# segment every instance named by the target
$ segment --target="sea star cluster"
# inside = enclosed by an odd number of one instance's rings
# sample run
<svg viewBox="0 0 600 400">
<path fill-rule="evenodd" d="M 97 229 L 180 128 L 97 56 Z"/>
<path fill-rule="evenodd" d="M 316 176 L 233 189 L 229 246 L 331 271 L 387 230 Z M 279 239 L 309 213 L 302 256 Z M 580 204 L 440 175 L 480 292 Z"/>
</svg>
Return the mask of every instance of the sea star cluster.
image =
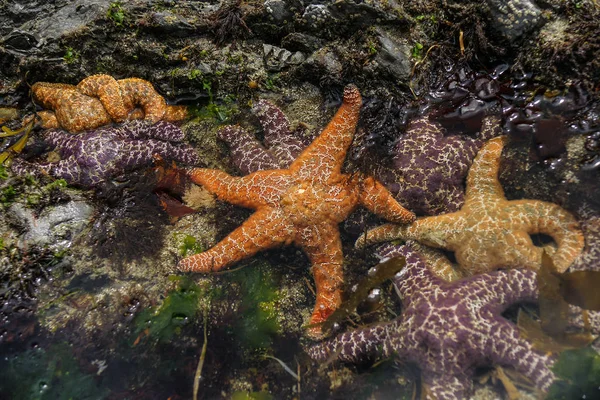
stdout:
<svg viewBox="0 0 600 400">
<path fill-rule="evenodd" d="M 458 211 L 464 203 L 464 181 L 474 158 L 485 141 L 502 133 L 498 117 L 488 116 L 483 120 L 481 132 L 477 138 L 464 135 L 446 135 L 440 124 L 430 120 L 425 116 L 411 122 L 406 132 L 394 146 L 392 166 L 378 166 L 373 173 L 395 196 L 398 201 L 418 215 L 434 215 Z"/>
<path fill-rule="evenodd" d="M 44 164 L 33 164 L 17 158 L 13 160 L 11 167 L 16 174 L 32 174 L 47 173 L 57 178 L 65 179 L 68 183 L 86 187 L 94 187 L 111 178 L 122 174 L 138 167 L 150 165 L 156 153 L 166 159 L 170 159 L 192 165 L 198 163 L 198 156 L 194 149 L 187 145 L 170 143 L 184 140 L 184 135 L 180 128 L 168 122 L 162 121 L 153 124 L 140 120 L 128 122 L 119 126 L 105 127 L 76 135 L 60 130 L 50 130 L 45 132 L 44 141 L 50 146 L 56 148 L 61 157 L 61 161 Z"/>
<path fill-rule="evenodd" d="M 32 85 L 31 89 L 34 100 L 47 110 L 42 111 L 37 114 L 41 119 L 41 125 L 45 128 L 63 128 L 70 132 L 78 132 L 95 128 L 115 122 L 119 123 L 129 119 L 144 119 L 154 123 L 163 120 L 172 122 L 184 119 L 187 115 L 186 107 L 167 105 L 165 99 L 157 93 L 150 82 L 137 78 L 129 78 L 118 80 L 108 75 L 101 75 L 88 76 L 76 86 L 62 83 L 38 82 Z"/>
<path fill-rule="evenodd" d="M 488 141 L 478 153 L 468 174 L 465 204 L 458 212 L 420 218 L 410 225 L 403 225 L 386 224 L 370 230 L 358 239 L 356 244 L 360 247 L 373 243 L 398 239 L 412 239 L 433 247 L 454 251 L 458 263 L 467 275 L 487 272 L 501 268 L 540 268 L 544 248 L 535 246 L 529 234 L 543 233 L 552 237 L 558 246 L 555 251 L 549 245 L 545 248 L 553 253 L 552 257 L 554 264 L 559 271 L 564 272 L 582 251 L 584 244 L 584 239 L 576 219 L 568 212 L 556 204 L 535 200 L 507 200 L 497 177 L 502 149 L 507 137 L 498 137 Z"/>
<path fill-rule="evenodd" d="M 245 175 L 261 170 L 287 168 L 297 157 L 307 145 L 290 130 L 290 124 L 288 119 L 282 111 L 274 104 L 266 100 L 258 100 L 252 108 L 253 113 L 257 116 L 262 126 L 264 134 L 264 146 L 249 133 L 237 125 L 224 127 L 218 133 L 218 137 L 229 145 L 233 164 Z"/>
<path fill-rule="evenodd" d="M 188 173 L 194 182 L 203 186 L 219 198 L 233 204 L 257 210 L 244 223 L 208 251 L 183 259 L 179 264 L 180 270 L 203 272 L 217 271 L 255 254 L 259 251 L 283 245 L 295 244 L 303 249 L 310 258 L 317 291 L 316 305 L 309 323 L 316 324 L 324 321 L 341 304 L 341 290 L 343 282 L 343 256 L 338 224 L 346 218 L 351 211 L 360 205 L 385 218 L 398 223 L 408 223 L 414 220 L 414 214 L 401 207 L 383 185 L 371 177 L 358 174 L 351 175 L 343 174 L 341 170 L 348 149 L 352 142 L 362 102 L 361 96 L 356 86 L 350 85 L 344 89 L 343 103 L 331 121 L 316 139 L 285 169 L 261 170 L 242 177 L 233 177 L 219 170 L 195 168 Z M 310 329 L 313 336 L 320 335 L 320 327 Z"/>
<path fill-rule="evenodd" d="M 534 349 L 528 341 L 520 337 L 519 328 L 500 314 L 512 304 L 524 301 L 536 301 L 538 293 L 535 271 L 518 269 L 498 271 L 477 275 L 458 281 L 449 283 L 435 276 L 428 266 L 430 262 L 450 264 L 439 251 L 422 249 L 417 243 L 410 241 L 405 245 L 397 246 L 390 256 L 403 256 L 406 260 L 406 267 L 395 276 L 394 282 L 402 301 L 402 315 L 393 321 L 346 332 L 334 338 L 312 346 L 307 351 L 312 358 L 319 362 L 334 358 L 349 362 L 355 362 L 380 352 L 385 356 L 396 355 L 405 361 L 416 363 L 420 368 L 428 399 L 450 400 L 468 398 L 473 386 L 472 379 L 476 367 L 494 365 L 512 367 L 531 380 L 542 390 L 547 390 L 555 377 L 550 369 L 554 361 L 552 357 Z"/>
</svg>

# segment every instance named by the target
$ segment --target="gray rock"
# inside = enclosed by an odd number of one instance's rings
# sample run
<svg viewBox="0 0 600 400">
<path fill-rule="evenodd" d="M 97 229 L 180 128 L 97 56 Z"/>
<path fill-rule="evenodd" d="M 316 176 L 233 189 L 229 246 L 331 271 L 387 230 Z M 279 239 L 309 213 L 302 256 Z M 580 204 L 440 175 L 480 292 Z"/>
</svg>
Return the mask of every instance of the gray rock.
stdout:
<svg viewBox="0 0 600 400">
<path fill-rule="evenodd" d="M 302 17 L 306 24 L 308 29 L 315 31 L 319 31 L 325 28 L 329 25 L 333 23 L 334 19 L 329 9 L 326 5 L 318 4 L 312 4 L 307 6 Z"/>
<path fill-rule="evenodd" d="M 288 21 L 291 21 L 293 17 L 293 13 L 289 10 L 288 5 L 285 1 L 279 0 L 265 0 L 264 5 L 265 9 L 270 16 L 273 22 L 280 23 L 284 23 Z"/>
<path fill-rule="evenodd" d="M 152 28 L 158 32 L 165 33 L 179 37 L 183 37 L 195 31 L 194 26 L 181 16 L 169 11 L 161 11 L 159 12 L 153 12 L 150 17 L 152 24 Z"/>
<path fill-rule="evenodd" d="M 34 35 L 28 32 L 23 31 L 18 29 L 15 29 L 7 35 L 0 40 L 0 44 L 5 47 L 6 50 L 12 53 L 24 54 L 36 51 L 39 46 L 39 39 Z"/>
<path fill-rule="evenodd" d="M 48 245 L 52 248 L 57 250 L 66 248 L 70 246 L 72 241 L 85 227 L 91 219 L 94 208 L 85 202 L 79 200 L 45 208 L 40 215 L 34 215 L 33 211 L 21 204 L 17 203 L 10 207 L 11 217 L 16 223 L 24 227 L 27 231 L 22 235 L 21 240 L 25 245 L 28 243 L 35 243 L 41 245 Z"/>
<path fill-rule="evenodd" d="M 407 80 L 410 76 L 412 68 L 411 55 L 411 47 L 406 40 L 382 29 L 378 27 L 377 32 L 377 37 L 379 44 L 376 56 L 365 68 L 373 73 L 384 74 L 401 81 Z"/>
<path fill-rule="evenodd" d="M 364 2 L 356 2 L 353 0 L 340 0 L 327 5 L 321 4 L 311 4 L 306 7 L 302 19 L 307 29 L 320 36 L 331 34 L 338 36 L 369 26 L 386 24 L 389 25 L 410 25 L 409 21 L 399 13 L 389 12 L 385 9 L 384 2 L 368 4 Z"/>
<path fill-rule="evenodd" d="M 293 53 L 285 49 L 267 44 L 263 44 L 263 52 L 265 65 L 268 71 L 279 71 L 286 67 L 301 64 L 306 58 L 303 53 L 299 52 Z"/>
<path fill-rule="evenodd" d="M 316 50 L 322 47 L 323 41 L 316 37 L 311 35 L 298 32 L 293 32 L 295 33 L 291 33 L 282 39 L 281 44 L 284 48 L 290 49 L 296 51 L 300 51 L 306 53 L 311 53 Z"/>
<path fill-rule="evenodd" d="M 529 0 L 486 0 L 490 8 L 494 24 L 498 30 L 504 37 L 510 41 L 514 40 L 536 27 L 541 22 L 541 10 L 535 3 Z"/>
<path fill-rule="evenodd" d="M 316 74 L 316 76 L 320 76 L 324 79 L 333 82 L 341 82 L 342 78 L 343 66 L 337 55 L 330 47 L 325 47 L 313 53 L 305 62 L 304 65 L 307 69 L 307 75 Z"/>
<path fill-rule="evenodd" d="M 34 19 L 23 24 L 20 28 L 22 31 L 26 31 L 46 40 L 52 41 L 76 32 L 82 29 L 93 20 L 104 17 L 111 2 L 110 0 L 78 0 L 76 1 L 68 2 L 62 7 L 44 18 Z"/>
</svg>

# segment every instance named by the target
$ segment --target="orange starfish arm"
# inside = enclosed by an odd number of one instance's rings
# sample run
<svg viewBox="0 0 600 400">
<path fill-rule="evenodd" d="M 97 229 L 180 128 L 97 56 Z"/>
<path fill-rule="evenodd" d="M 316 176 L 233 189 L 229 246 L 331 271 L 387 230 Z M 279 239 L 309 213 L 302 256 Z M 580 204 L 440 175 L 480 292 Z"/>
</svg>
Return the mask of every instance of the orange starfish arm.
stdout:
<svg viewBox="0 0 600 400">
<path fill-rule="evenodd" d="M 438 248 L 445 248 L 454 252 L 454 242 L 452 234 L 455 232 L 460 232 L 462 220 L 456 220 L 457 213 L 450 213 L 431 217 L 424 217 L 416 220 L 410 225 L 385 224 L 369 230 L 358 238 L 355 245 L 359 249 L 376 243 L 395 240 L 417 240 L 423 244 Z"/>
<path fill-rule="evenodd" d="M 167 105 L 163 116 L 163 120 L 170 122 L 175 122 L 180 121 L 185 119 L 189 116 L 188 111 L 188 107 L 186 106 L 171 105 Z"/>
<path fill-rule="evenodd" d="M 360 183 L 359 188 L 359 200 L 362 205 L 372 212 L 386 219 L 396 223 L 410 223 L 415 220 L 415 214 L 409 211 L 400 205 L 386 187 L 374 178 L 369 176 Z"/>
<path fill-rule="evenodd" d="M 467 179 L 467 186 L 465 198 L 465 207 L 469 207 L 473 203 L 488 204 L 504 198 L 504 191 L 498 179 L 497 179 L 500 163 L 499 161 L 504 144 L 508 141 L 506 136 L 502 136 L 489 140 L 477 154 L 469 171 Z"/>
<path fill-rule="evenodd" d="M 558 245 L 556 252 L 551 256 L 555 266 L 560 273 L 565 272 L 583 250 L 584 246 L 584 237 L 574 216 L 556 204 L 539 201 L 518 200 L 510 202 L 510 207 L 515 209 L 518 214 L 525 220 L 525 227 L 529 227 L 528 234 L 542 233 L 551 236 Z"/>
<path fill-rule="evenodd" d="M 126 78 L 118 81 L 122 93 L 125 106 L 128 110 L 132 110 L 139 105 L 144 111 L 145 119 L 154 123 L 162 119 L 165 113 L 166 107 L 166 102 L 164 98 L 156 92 L 151 83 L 139 78 Z"/>
<path fill-rule="evenodd" d="M 255 209 L 261 206 L 278 204 L 277 202 L 289 184 L 289 174 L 285 174 L 285 170 L 273 170 L 261 171 L 242 177 L 234 177 L 220 170 L 210 169 L 196 168 L 189 171 L 188 174 L 194 183 L 201 185 L 214 194 L 221 200 L 244 207 Z"/>
<path fill-rule="evenodd" d="M 183 271 L 205 272 L 218 271 L 239 261 L 255 254 L 259 251 L 279 246 L 291 242 L 293 237 L 293 227 L 287 223 L 279 210 L 266 209 L 255 212 L 243 224 L 212 248 L 202 253 L 184 259 L 179 262 L 178 268 Z"/>
<path fill-rule="evenodd" d="M 38 116 L 41 120 L 41 127 L 47 129 L 55 129 L 60 128 L 60 125 L 58 121 L 55 113 L 51 111 L 41 111 L 37 113 Z"/>
<path fill-rule="evenodd" d="M 31 86 L 31 90 L 34 101 L 41 105 L 42 107 L 54 110 L 63 100 L 65 98 L 69 97 L 72 93 L 76 91 L 76 86 L 68 84 L 60 83 L 37 82 Z"/>
<path fill-rule="evenodd" d="M 322 323 L 338 308 L 342 301 L 343 269 L 343 261 L 342 246 L 338 227 L 332 224 L 306 227 L 299 232 L 296 241 L 303 249 L 311 260 L 312 270 L 316 288 L 316 303 L 309 324 L 315 324 Z M 311 328 L 311 334 L 316 337 L 321 333 L 321 326 Z"/>
<path fill-rule="evenodd" d="M 108 75 L 101 74 L 90 76 L 84 79 L 77 85 L 77 89 L 83 94 L 93 97 L 97 97 L 101 102 L 103 106 L 113 120 L 119 123 L 127 119 L 128 111 L 124 103 L 121 92 L 121 89 L 116 79 Z"/>
<path fill-rule="evenodd" d="M 340 177 L 341 169 L 346 156 L 347 149 L 351 145 L 362 102 L 361 96 L 356 85 L 347 85 L 344 91 L 343 102 L 333 118 L 322 132 L 301 154 L 290 166 L 290 170 L 294 173 L 298 173 L 300 177 L 305 179 L 316 180 L 322 183 L 327 183 L 333 177 Z"/>
</svg>

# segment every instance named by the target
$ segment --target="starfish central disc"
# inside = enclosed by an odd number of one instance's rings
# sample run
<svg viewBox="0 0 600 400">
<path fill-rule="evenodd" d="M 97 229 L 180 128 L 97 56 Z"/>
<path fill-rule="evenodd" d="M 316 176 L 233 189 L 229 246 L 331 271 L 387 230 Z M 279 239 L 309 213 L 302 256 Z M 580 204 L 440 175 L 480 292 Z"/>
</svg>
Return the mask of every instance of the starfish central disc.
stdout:
<svg viewBox="0 0 600 400">
<path fill-rule="evenodd" d="M 358 205 L 362 205 L 373 212 L 396 223 L 409 223 L 416 217 L 397 203 L 391 194 L 382 184 L 371 177 L 356 174 L 351 176 L 341 172 L 347 151 L 352 142 L 362 102 L 357 86 L 350 85 L 345 88 L 342 106 L 321 134 L 285 169 L 261 170 L 243 177 L 233 177 L 221 171 L 208 169 L 194 169 L 189 172 L 194 183 L 202 185 L 221 199 L 237 205 L 254 209 L 255 213 L 238 228 L 208 251 L 182 260 L 179 264 L 180 270 L 202 272 L 217 271 L 255 254 L 259 251 L 287 244 L 295 244 L 305 251 L 311 261 L 317 292 L 316 305 L 309 324 L 320 324 L 340 305 L 343 280 L 343 256 L 338 224 L 344 220 Z M 311 335 L 320 335 L 319 327 L 311 329 Z"/>
</svg>

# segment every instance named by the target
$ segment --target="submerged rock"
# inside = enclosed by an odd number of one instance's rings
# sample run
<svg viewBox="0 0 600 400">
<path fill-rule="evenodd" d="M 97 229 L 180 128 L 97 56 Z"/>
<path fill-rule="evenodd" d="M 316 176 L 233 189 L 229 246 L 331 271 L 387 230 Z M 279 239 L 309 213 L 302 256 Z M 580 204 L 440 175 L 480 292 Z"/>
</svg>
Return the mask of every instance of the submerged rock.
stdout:
<svg viewBox="0 0 600 400">
<path fill-rule="evenodd" d="M 90 222 L 94 209 L 91 205 L 81 200 L 75 200 L 67 203 L 45 208 L 39 215 L 36 215 L 32 209 L 26 207 L 22 204 L 16 203 L 9 209 L 15 222 L 25 228 L 25 232 L 21 237 L 21 241 L 24 247 L 29 243 L 35 243 L 41 245 L 48 245 L 56 250 L 70 247 L 75 238 L 86 226 Z"/>
</svg>

